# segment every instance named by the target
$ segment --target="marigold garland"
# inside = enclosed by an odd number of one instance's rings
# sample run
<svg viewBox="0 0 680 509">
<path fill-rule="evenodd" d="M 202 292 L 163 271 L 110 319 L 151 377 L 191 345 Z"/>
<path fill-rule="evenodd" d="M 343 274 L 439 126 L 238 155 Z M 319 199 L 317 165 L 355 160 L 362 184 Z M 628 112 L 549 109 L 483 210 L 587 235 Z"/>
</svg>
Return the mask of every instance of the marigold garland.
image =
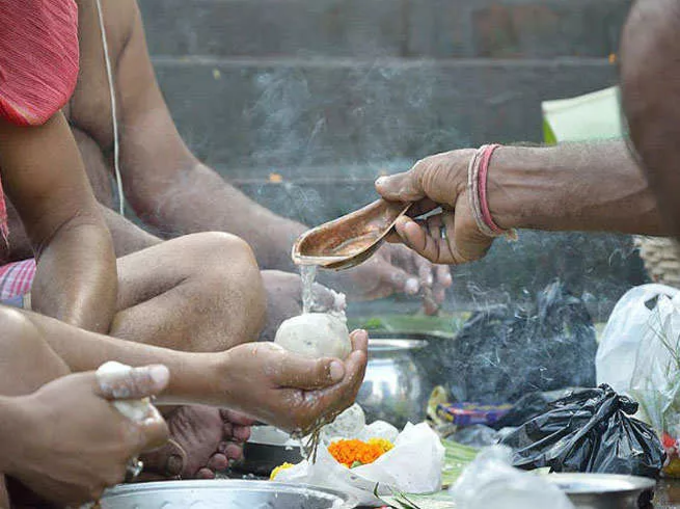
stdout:
<svg viewBox="0 0 680 509">
<path fill-rule="evenodd" d="M 333 456 L 336 461 L 350 468 L 359 464 L 364 465 L 372 463 L 385 453 L 394 447 L 392 443 L 384 439 L 371 439 L 367 442 L 354 439 L 348 440 L 339 440 L 331 443 L 328 448 L 329 453 Z"/>
</svg>

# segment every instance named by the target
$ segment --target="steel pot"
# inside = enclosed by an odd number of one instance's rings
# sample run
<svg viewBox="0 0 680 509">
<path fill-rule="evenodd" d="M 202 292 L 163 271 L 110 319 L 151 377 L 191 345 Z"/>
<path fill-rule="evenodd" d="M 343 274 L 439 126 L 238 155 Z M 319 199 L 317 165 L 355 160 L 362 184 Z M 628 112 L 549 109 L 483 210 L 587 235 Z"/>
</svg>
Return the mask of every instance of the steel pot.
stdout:
<svg viewBox="0 0 680 509">
<path fill-rule="evenodd" d="M 381 419 L 401 429 L 408 421 L 415 423 L 420 422 L 425 418 L 428 389 L 425 374 L 413 356 L 415 352 L 426 347 L 427 341 L 420 339 L 411 339 L 393 334 L 371 332 L 368 349 L 368 363 L 365 377 L 357 397 L 357 401 L 365 411 L 368 423 Z"/>
</svg>

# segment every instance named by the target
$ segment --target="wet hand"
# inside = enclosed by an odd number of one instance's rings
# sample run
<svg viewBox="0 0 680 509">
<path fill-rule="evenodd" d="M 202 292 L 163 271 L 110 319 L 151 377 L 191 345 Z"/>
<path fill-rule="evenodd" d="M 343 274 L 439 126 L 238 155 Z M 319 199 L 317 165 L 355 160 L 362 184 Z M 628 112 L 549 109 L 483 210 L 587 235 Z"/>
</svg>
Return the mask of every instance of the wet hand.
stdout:
<svg viewBox="0 0 680 509">
<path fill-rule="evenodd" d="M 168 385 L 169 373 L 164 366 L 134 368 L 110 386 L 101 388 L 94 373 L 73 374 L 56 380 L 44 386 L 32 395 L 16 398 L 19 433 L 3 452 L 13 459 L 7 474 L 16 478 L 40 496 L 62 505 L 75 505 L 99 499 L 104 489 L 124 481 L 128 462 L 143 451 L 162 445 L 167 438 L 167 426 L 157 411 L 142 422 L 135 422 L 123 416 L 111 403 L 122 390 L 129 399 L 139 399 L 159 394 Z"/>
<path fill-rule="evenodd" d="M 408 172 L 380 178 L 376 181 L 376 189 L 383 198 L 395 201 L 414 202 L 408 217 L 401 217 L 396 224 L 396 234 L 391 236 L 388 241 L 402 243 L 432 262 L 438 264 L 462 264 L 482 258 L 490 248 L 493 239 L 483 234 L 476 225 L 467 190 L 467 168 L 475 150 L 457 150 L 428 157 L 416 163 Z M 420 221 L 411 219 L 436 210 L 440 206 L 442 211 Z"/>
<path fill-rule="evenodd" d="M 345 361 L 330 358 L 312 359 L 293 354 L 272 343 L 264 343 L 240 345 L 226 352 L 223 366 L 224 406 L 238 410 L 258 420 L 288 431 L 309 431 L 320 418 L 331 419 L 353 403 L 363 380 L 366 367 L 368 337 L 366 331 L 354 331 L 351 335 L 353 350 Z"/>
</svg>

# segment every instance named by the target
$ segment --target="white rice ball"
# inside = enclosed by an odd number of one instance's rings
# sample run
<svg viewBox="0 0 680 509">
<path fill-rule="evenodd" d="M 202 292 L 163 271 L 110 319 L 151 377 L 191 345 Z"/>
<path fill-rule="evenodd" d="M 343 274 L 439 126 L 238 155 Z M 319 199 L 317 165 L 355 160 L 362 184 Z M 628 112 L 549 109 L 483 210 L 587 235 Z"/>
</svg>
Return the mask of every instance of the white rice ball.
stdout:
<svg viewBox="0 0 680 509">
<path fill-rule="evenodd" d="M 274 342 L 287 350 L 310 358 L 333 357 L 343 360 L 348 357 L 352 349 L 349 331 L 345 322 L 338 318 L 325 313 L 308 313 L 288 319 L 282 323 L 276 334 Z"/>
</svg>

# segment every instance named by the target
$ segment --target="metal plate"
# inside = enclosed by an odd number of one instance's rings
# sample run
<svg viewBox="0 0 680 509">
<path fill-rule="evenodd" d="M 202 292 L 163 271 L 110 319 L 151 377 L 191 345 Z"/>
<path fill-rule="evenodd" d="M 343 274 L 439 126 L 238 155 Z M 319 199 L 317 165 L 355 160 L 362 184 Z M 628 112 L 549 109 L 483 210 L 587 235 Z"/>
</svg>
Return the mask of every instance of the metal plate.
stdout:
<svg viewBox="0 0 680 509">
<path fill-rule="evenodd" d="M 546 480 L 556 485 L 565 492 L 576 507 L 584 509 L 636 509 L 647 506 L 651 500 L 656 482 L 651 479 L 640 477 L 609 474 L 558 473 L 545 476 Z"/>
<path fill-rule="evenodd" d="M 412 339 L 402 339 L 393 337 L 391 338 L 370 338 L 368 346 L 369 352 L 384 353 L 402 351 L 418 350 L 428 346 L 428 342 L 424 340 Z"/>
<path fill-rule="evenodd" d="M 568 473 L 557 473 L 548 475 L 544 478 L 555 484 L 567 494 L 592 493 L 604 493 L 638 491 L 642 491 L 653 488 L 657 484 L 654 480 L 642 477 L 608 474 Z"/>
<path fill-rule="evenodd" d="M 106 492 L 100 503 L 102 509 L 289 509 L 349 509 L 355 507 L 356 501 L 350 495 L 337 491 L 305 485 L 295 485 L 265 481 L 220 480 L 203 481 L 174 481 L 124 485 L 118 486 Z"/>
</svg>

